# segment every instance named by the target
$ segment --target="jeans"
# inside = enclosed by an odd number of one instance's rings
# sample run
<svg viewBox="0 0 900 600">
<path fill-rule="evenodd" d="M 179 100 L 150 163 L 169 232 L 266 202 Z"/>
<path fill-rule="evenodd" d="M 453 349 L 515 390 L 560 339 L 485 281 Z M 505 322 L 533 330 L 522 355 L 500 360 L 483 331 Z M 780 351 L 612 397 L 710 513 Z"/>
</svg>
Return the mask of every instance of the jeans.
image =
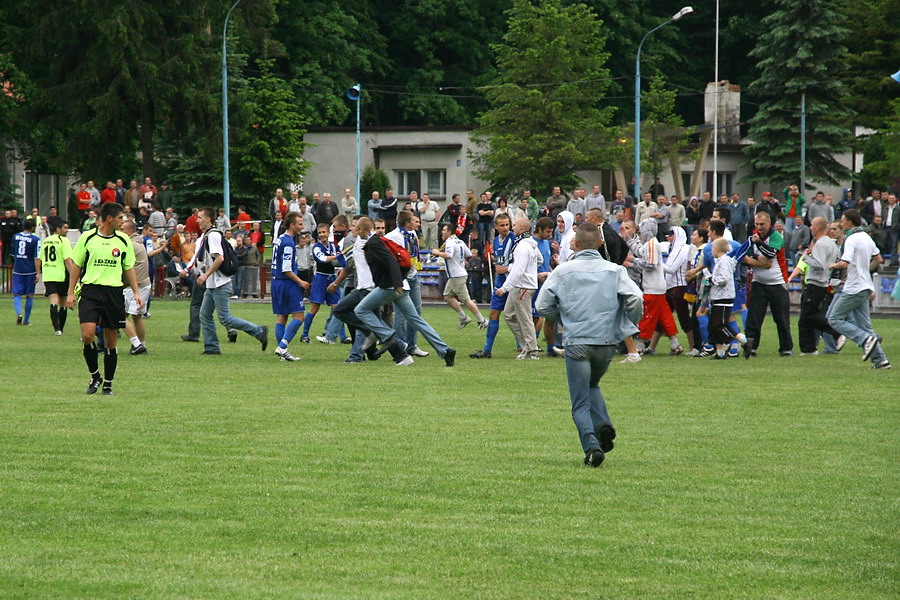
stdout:
<svg viewBox="0 0 900 600">
<path fill-rule="evenodd" d="M 748 304 L 748 321 L 745 328 L 746 337 L 753 339 L 754 348 L 758 348 L 762 323 L 765 317 L 767 307 L 771 308 L 772 316 L 777 328 L 779 340 L 779 352 L 793 351 L 793 342 L 790 330 L 789 310 L 790 304 L 789 296 L 786 287 L 777 283 L 769 285 L 756 282 L 753 282 L 749 290 L 750 296 Z"/>
<path fill-rule="evenodd" d="M 359 289 L 355 289 L 345 294 L 342 298 L 333 308 L 333 317 L 348 325 L 356 330 L 356 335 L 354 336 L 350 354 L 348 359 L 363 361 L 363 351 L 362 347 L 366 337 L 370 333 L 359 319 L 354 312 L 355 307 L 369 294 L 369 290 Z"/>
<path fill-rule="evenodd" d="M 341 328 L 344 323 L 340 318 L 335 315 L 335 305 L 331 307 L 329 316 L 326 322 L 325 331 L 325 337 L 332 341 L 336 341 L 340 334 Z M 344 293 L 343 294 L 344 288 L 342 287 L 337 288 L 337 292 L 343 297 Z"/>
<path fill-rule="evenodd" d="M 243 275 L 241 267 L 238 267 L 232 279 L 232 283 L 233 295 L 240 296 L 242 288 L 242 277 Z"/>
<path fill-rule="evenodd" d="M 396 291 L 392 289 L 374 288 L 353 311 L 362 323 L 362 326 L 372 332 L 380 342 L 386 342 L 394 336 L 395 331 L 384 323 L 377 315 L 377 310 L 382 306 L 390 302 L 394 302 L 395 316 L 401 314 L 425 337 L 440 357 L 443 358 L 449 347 L 440 337 L 437 333 L 417 312 L 407 292 L 398 295 Z M 398 332 L 398 338 L 402 338 Z"/>
<path fill-rule="evenodd" d="M 612 427 L 604 399 L 599 386 L 599 381 L 606 372 L 610 363 L 616 352 L 614 345 L 582 345 L 566 345 L 565 351 L 567 380 L 572 408 L 572 417 L 578 432 L 582 448 L 586 453 L 590 448 L 599 446 L 595 431 L 602 426 Z"/>
<path fill-rule="evenodd" d="M 862 290 L 851 295 L 840 291 L 836 294 L 827 313 L 828 322 L 833 329 L 862 347 L 868 337 L 877 335 L 872 328 L 869 307 L 870 290 Z M 879 343 L 876 344 L 870 358 L 873 364 L 879 364 L 887 360 L 885 355 Z"/>
<path fill-rule="evenodd" d="M 201 328 L 204 339 L 204 350 L 210 351 L 219 350 L 219 345 L 213 315 L 214 310 L 217 314 L 221 324 L 230 330 L 234 329 L 243 331 L 256 338 L 261 335 L 262 327 L 231 315 L 229 299 L 232 294 L 232 283 L 229 282 L 217 288 L 207 288 L 204 294 L 199 315 Z"/>
<path fill-rule="evenodd" d="M 407 321 L 401 311 L 395 311 L 395 315 L 394 328 L 402 340 L 407 343 L 407 351 L 411 350 L 417 346 L 417 331 L 413 325 Z M 409 296 L 416 310 L 417 314 L 421 316 L 422 309 L 421 292 L 421 285 L 417 275 L 407 280 L 410 287 Z"/>
</svg>

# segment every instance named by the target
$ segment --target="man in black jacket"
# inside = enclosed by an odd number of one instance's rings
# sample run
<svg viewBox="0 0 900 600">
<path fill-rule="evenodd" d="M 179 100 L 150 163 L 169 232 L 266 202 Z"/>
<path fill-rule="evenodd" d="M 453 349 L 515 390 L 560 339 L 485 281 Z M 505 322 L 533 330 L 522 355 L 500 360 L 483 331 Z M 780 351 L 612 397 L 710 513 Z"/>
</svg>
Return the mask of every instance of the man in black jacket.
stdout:
<svg viewBox="0 0 900 600">
<path fill-rule="evenodd" d="M 364 256 L 372 276 L 375 287 L 353 310 L 367 330 L 372 332 L 391 354 L 397 366 L 406 366 L 412 364 L 414 359 L 406 352 L 406 343 L 379 317 L 378 310 L 385 305 L 393 301 L 395 310 L 403 314 L 409 324 L 416 328 L 429 342 L 448 367 L 454 365 L 456 350 L 448 346 L 437 333 L 417 312 L 409 296 L 406 274 L 384 241 L 380 236 L 371 236 L 364 246 Z M 357 229 L 360 236 L 366 237 L 375 225 L 368 217 L 361 217 L 357 223 Z"/>
</svg>

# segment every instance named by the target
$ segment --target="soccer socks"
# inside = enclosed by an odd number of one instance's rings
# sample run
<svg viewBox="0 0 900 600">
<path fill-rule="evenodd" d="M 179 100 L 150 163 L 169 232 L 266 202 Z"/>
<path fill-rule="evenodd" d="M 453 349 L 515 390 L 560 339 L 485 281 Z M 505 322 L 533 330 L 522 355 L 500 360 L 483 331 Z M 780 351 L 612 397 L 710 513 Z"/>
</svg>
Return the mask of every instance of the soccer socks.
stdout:
<svg viewBox="0 0 900 600">
<path fill-rule="evenodd" d="M 33 305 L 33 297 L 27 297 L 25 302 L 24 323 L 27 324 L 30 322 L 30 316 L 32 311 Z"/>
<path fill-rule="evenodd" d="M 314 317 L 315 319 L 315 314 L 307 312 L 304 318 L 303 327 L 303 337 L 309 337 L 309 333 Z"/>
<path fill-rule="evenodd" d="M 732 333 L 736 335 L 740 333 L 740 329 L 739 329 L 736 321 L 733 320 L 728 322 L 728 326 Z"/>
<path fill-rule="evenodd" d="M 66 323 L 68 313 L 68 309 L 64 307 L 58 307 L 58 331 L 63 331 Z"/>
<path fill-rule="evenodd" d="M 92 376 L 99 377 L 98 352 L 97 347 L 95 343 L 83 344 L 83 355 L 89 372 Z"/>
<path fill-rule="evenodd" d="M 290 342 L 299 330 L 302 324 L 306 322 L 299 319 L 292 319 L 286 326 L 282 326 L 284 329 L 282 336 L 279 340 L 278 348 L 286 348 Z"/>
<path fill-rule="evenodd" d="M 133 348 L 135 348 L 139 347 L 141 343 L 138 337 L 134 336 L 135 337 L 130 337 L 129 339 Z"/>
<path fill-rule="evenodd" d="M 496 337 L 499 331 L 500 324 L 498 319 L 490 319 L 488 325 L 485 345 L 483 351 L 486 353 L 490 353 Z"/>
<path fill-rule="evenodd" d="M 277 345 L 281 348 L 281 341 L 284 336 L 285 328 L 285 324 L 276 322 L 275 327 L 275 339 L 278 343 Z"/>
<path fill-rule="evenodd" d="M 701 342 L 704 344 L 708 342 L 709 336 L 708 326 L 709 322 L 709 315 L 698 315 L 697 318 L 699 326 L 700 332 Z"/>
<path fill-rule="evenodd" d="M 59 308 L 56 304 L 51 304 L 49 308 L 50 308 L 50 318 L 52 326 L 54 331 L 60 331 L 61 329 L 59 325 Z"/>
<path fill-rule="evenodd" d="M 21 297 L 19 296 L 14 296 L 13 300 L 14 306 L 15 311 L 17 316 L 21 316 L 22 314 L 22 306 Z"/>
<path fill-rule="evenodd" d="M 108 387 L 111 383 L 114 377 L 117 365 L 117 348 L 108 348 L 105 350 L 104 361 L 104 387 Z"/>
</svg>

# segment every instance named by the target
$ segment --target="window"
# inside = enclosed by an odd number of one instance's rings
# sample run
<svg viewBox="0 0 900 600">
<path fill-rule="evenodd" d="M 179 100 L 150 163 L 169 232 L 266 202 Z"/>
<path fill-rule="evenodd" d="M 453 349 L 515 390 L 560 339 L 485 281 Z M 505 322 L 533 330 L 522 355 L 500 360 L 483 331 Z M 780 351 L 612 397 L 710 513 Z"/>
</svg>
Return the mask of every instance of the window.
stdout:
<svg viewBox="0 0 900 600">
<path fill-rule="evenodd" d="M 397 187 L 396 191 L 398 196 L 408 196 L 412 191 L 416 191 L 421 195 L 424 191 L 433 196 L 441 197 L 446 195 L 446 171 L 442 169 L 438 170 L 397 170 Z"/>
<path fill-rule="evenodd" d="M 721 172 L 717 172 L 718 178 L 716 189 L 718 195 L 731 195 L 733 192 L 734 180 L 736 173 L 734 172 Z M 713 171 L 706 171 L 706 191 L 713 192 Z"/>
</svg>

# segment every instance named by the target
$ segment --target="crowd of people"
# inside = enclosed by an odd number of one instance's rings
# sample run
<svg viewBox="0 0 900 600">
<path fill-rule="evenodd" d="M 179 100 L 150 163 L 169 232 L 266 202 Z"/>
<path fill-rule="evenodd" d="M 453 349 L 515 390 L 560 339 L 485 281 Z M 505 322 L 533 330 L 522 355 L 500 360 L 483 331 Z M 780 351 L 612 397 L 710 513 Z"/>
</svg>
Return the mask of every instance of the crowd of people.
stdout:
<svg viewBox="0 0 900 600">
<path fill-rule="evenodd" d="M 765 314 L 773 314 L 780 356 L 793 356 L 787 283 L 801 276 L 803 287 L 798 325 L 801 355 L 816 355 L 824 337 L 824 353 L 839 353 L 847 339 L 857 344 L 875 369 L 891 369 L 869 315 L 872 276 L 884 255 L 859 209 L 842 207 L 839 219 L 825 198 L 806 205 L 795 186 L 786 187 L 784 206 L 767 193 L 759 204 L 733 196 L 714 204 L 706 193 L 696 209 L 682 209 L 679 198 L 647 195 L 637 204 L 620 191 L 608 203 L 595 185 L 590 195 L 582 187 L 567 197 L 558 187 L 541 203 L 524 191 L 512 210 L 506 198 L 468 191 L 466 203 L 455 193 L 443 211 L 426 195 L 412 194 L 403 207 L 389 189 L 383 198 L 376 192 L 361 215 L 349 189 L 337 204 L 326 194 L 313 194 L 314 205 L 295 191 L 288 200 L 279 188 L 268 206 L 272 217 L 271 296 L 277 359 L 288 362 L 301 360 L 291 341 L 310 344 L 313 324 L 323 304 L 328 308 L 318 343 L 350 345 L 347 364 L 375 361 L 388 352 L 394 365 L 407 366 L 430 353 L 418 344 L 421 336 L 449 368 L 455 365 L 456 352 L 422 316 L 420 271 L 424 260 L 441 260 L 447 277 L 442 295 L 463 329 L 475 321 L 485 344 L 468 355 L 473 359 L 491 359 L 502 315 L 516 342 L 518 361 L 565 356 L 575 421 L 588 465 L 598 466 L 616 437 L 599 392 L 599 379 L 617 352 L 626 365 L 653 355 L 662 336 L 669 338 L 669 353 L 716 360 L 757 355 Z M 73 250 L 66 238 L 68 224 L 53 214 L 39 221 L 50 230 L 37 235 L 37 219 L 27 218 L 11 239 L 17 324 L 29 325 L 35 284 L 43 276 L 54 333 L 63 335 L 67 311 L 78 307 L 84 358 L 91 377 L 86 393 L 111 394 L 117 362 L 116 337 L 124 328 L 134 355 L 147 354 L 146 327 L 157 256 L 163 259 L 167 274 L 191 296 L 186 343 L 203 341 L 203 355 L 221 355 L 214 314 L 233 343 L 241 330 L 268 347 L 269 328 L 232 315 L 230 300 L 260 294 L 258 277 L 247 277 L 248 269 L 259 269 L 267 246 L 261 224 L 240 207 L 233 223 L 222 209 L 195 208 L 182 224 L 171 207 L 160 208 L 152 195 L 139 195 L 139 215 L 114 198 L 114 183 L 106 201 L 85 206 L 85 227 Z M 471 292 L 480 291 L 487 275 L 490 307 L 485 317 Z M 882 216 L 888 223 L 897 219 L 895 194 L 887 194 Z M 801 233 L 803 244 L 788 242 Z M 795 218 L 790 230 L 782 219 Z"/>
</svg>

